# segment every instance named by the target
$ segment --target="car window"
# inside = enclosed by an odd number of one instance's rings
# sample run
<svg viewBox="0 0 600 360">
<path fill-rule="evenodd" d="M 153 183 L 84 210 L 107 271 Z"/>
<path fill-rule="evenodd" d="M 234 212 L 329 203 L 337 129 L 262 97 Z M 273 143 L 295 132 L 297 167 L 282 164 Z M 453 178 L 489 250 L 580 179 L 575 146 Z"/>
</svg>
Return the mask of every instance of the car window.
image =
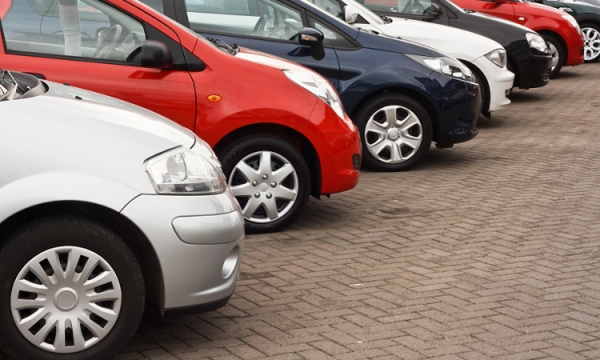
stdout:
<svg viewBox="0 0 600 360">
<path fill-rule="evenodd" d="M 329 46 L 339 48 L 354 48 L 355 46 L 341 34 L 332 28 L 322 23 L 322 22 L 311 17 L 310 20 L 311 25 L 323 33 L 324 37 L 323 46 Z"/>
<path fill-rule="evenodd" d="M 139 21 L 99 0 L 77 0 L 65 6 L 57 0 L 28 0 L 19 6 L 13 6 L 8 12 L 3 20 L 3 32 L 7 51 L 44 54 L 45 55 L 75 57 L 113 61 L 134 61 L 136 51 L 146 39 L 143 25 Z"/>
<path fill-rule="evenodd" d="M 301 11 L 274 0 L 185 0 L 190 26 L 194 31 L 202 33 L 216 33 L 282 40 L 289 40 L 297 34 L 302 27 Z"/>
<path fill-rule="evenodd" d="M 344 21 L 344 12 L 342 6 L 335 0 L 307 0 L 321 9 L 326 11 L 332 15 Z"/>
</svg>

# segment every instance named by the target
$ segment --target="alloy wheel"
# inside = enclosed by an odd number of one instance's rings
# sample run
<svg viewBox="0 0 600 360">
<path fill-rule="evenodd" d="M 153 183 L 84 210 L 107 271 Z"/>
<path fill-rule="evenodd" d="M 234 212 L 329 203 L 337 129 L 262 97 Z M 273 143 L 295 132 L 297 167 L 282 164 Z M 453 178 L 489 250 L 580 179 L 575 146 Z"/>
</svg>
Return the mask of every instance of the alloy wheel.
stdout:
<svg viewBox="0 0 600 360">
<path fill-rule="evenodd" d="M 583 27 L 582 30 L 584 37 L 584 57 L 585 61 L 593 61 L 597 59 L 600 55 L 600 32 L 596 29 L 592 27 Z"/>
</svg>

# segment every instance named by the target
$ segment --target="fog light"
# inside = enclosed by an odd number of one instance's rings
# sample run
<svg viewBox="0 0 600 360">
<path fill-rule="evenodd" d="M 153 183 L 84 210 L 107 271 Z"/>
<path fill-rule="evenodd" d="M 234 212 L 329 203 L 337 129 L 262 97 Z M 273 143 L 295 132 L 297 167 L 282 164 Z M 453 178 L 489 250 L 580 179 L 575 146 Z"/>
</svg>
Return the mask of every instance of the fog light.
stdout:
<svg viewBox="0 0 600 360">
<path fill-rule="evenodd" d="M 354 170 L 358 172 L 360 171 L 361 161 L 361 155 L 359 154 L 354 154 L 353 157 L 353 162 Z"/>
<path fill-rule="evenodd" d="M 222 271 L 222 277 L 225 279 L 229 278 L 235 270 L 240 258 L 240 250 L 239 246 L 235 246 L 229 254 L 225 260 L 223 264 Z"/>
</svg>

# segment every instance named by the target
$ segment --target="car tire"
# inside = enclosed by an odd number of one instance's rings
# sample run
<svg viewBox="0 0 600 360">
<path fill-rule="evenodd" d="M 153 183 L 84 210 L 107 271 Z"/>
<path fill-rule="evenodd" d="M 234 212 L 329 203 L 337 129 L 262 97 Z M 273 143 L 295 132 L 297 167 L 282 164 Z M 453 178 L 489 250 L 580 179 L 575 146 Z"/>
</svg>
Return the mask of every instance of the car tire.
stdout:
<svg viewBox="0 0 600 360">
<path fill-rule="evenodd" d="M 302 154 L 287 141 L 271 136 L 256 136 L 241 139 L 225 148 L 220 154 L 220 159 L 231 190 L 239 203 L 245 218 L 245 228 L 248 233 L 261 233 L 279 231 L 290 225 L 300 216 L 307 204 L 311 188 L 310 170 Z"/>
<path fill-rule="evenodd" d="M 584 58 L 586 63 L 590 63 L 597 62 L 600 58 L 600 26 L 592 23 L 584 23 L 581 25 L 581 29 L 584 36 Z"/>
<path fill-rule="evenodd" d="M 565 52 L 564 48 L 562 44 L 555 36 L 548 34 L 543 33 L 539 35 L 541 35 L 548 44 L 552 55 L 552 66 L 550 76 L 550 78 L 553 78 L 559 73 L 563 66 L 565 61 Z"/>
<path fill-rule="evenodd" d="M 368 167 L 374 170 L 387 172 L 408 170 L 417 164 L 424 156 L 430 148 L 433 132 L 430 117 L 423 107 L 418 102 L 411 98 L 400 94 L 392 93 L 386 93 L 378 96 L 366 102 L 357 112 L 355 117 L 357 126 L 360 132 L 363 146 L 363 163 Z"/>
<path fill-rule="evenodd" d="M 80 217 L 53 217 L 38 220 L 22 227 L 10 236 L 0 248 L 0 277 L 2 281 L 0 308 L 0 345 L 10 355 L 20 359 L 105 359 L 113 355 L 132 338 L 141 320 L 145 302 L 145 288 L 141 270 L 133 253 L 115 232 L 98 223 Z"/>
<path fill-rule="evenodd" d="M 481 113 L 489 115 L 490 100 L 489 95 L 489 91 L 488 89 L 489 85 L 486 80 L 484 76 L 479 74 L 478 70 L 476 70 L 471 67 L 469 67 L 472 73 L 475 78 L 475 80 L 479 85 L 482 102 L 482 106 Z"/>
</svg>

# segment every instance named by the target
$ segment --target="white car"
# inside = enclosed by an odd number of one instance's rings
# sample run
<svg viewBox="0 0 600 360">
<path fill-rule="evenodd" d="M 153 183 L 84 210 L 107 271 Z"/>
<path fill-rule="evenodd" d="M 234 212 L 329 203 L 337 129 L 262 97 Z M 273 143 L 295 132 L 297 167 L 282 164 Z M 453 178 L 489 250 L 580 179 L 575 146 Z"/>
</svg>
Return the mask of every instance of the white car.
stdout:
<svg viewBox="0 0 600 360">
<path fill-rule="evenodd" d="M 13 357 L 20 359 L 107 359 L 127 343 L 139 325 L 146 300 L 154 304 L 162 313 L 212 310 L 224 305 L 234 291 L 239 271 L 244 238 L 244 220 L 239 207 L 227 185 L 219 163 L 208 145 L 188 130 L 152 112 L 109 97 L 61 84 L 41 81 L 30 75 L 0 71 L 0 267 L 0 347 Z"/>
<path fill-rule="evenodd" d="M 482 113 L 489 116 L 489 112 L 498 111 L 511 102 L 506 96 L 513 87 L 514 74 L 507 69 L 507 58 L 505 49 L 498 43 L 486 37 L 467 31 L 442 25 L 400 18 L 381 17 L 354 0 L 305 0 L 338 17 L 355 27 L 372 31 L 392 37 L 398 37 L 423 44 L 445 53 L 463 62 L 472 70 L 481 86 L 483 102 Z"/>
</svg>

